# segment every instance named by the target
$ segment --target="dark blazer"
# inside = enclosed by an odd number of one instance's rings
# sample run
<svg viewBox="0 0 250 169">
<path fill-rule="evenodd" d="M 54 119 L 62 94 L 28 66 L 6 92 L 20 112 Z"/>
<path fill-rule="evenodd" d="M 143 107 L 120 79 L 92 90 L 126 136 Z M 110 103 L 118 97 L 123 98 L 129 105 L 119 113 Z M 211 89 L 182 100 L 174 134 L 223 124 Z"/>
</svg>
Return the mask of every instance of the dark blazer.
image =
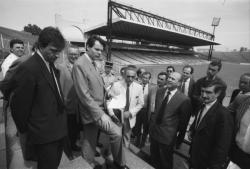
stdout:
<svg viewBox="0 0 250 169">
<path fill-rule="evenodd" d="M 195 82 L 193 78 L 190 78 L 188 90 L 188 95 L 190 98 L 190 100 L 193 94 L 193 92 L 195 85 L 194 87 L 195 83 Z M 180 92 L 181 90 L 181 85 L 179 88 Z"/>
<path fill-rule="evenodd" d="M 165 105 L 165 109 L 163 118 L 161 124 L 156 124 L 156 120 L 157 116 L 159 113 L 160 107 L 163 101 L 166 88 L 160 88 L 159 90 L 158 88 L 156 95 L 155 108 L 155 112 L 151 114 L 150 129 L 150 136 L 157 141 L 163 144 L 168 145 L 172 145 L 176 142 L 179 146 L 183 140 L 185 135 L 186 129 L 192 110 L 190 99 L 178 90 L 177 91 L 172 97 L 170 101 Z M 178 137 L 177 135 L 178 132 Z"/>
<path fill-rule="evenodd" d="M 233 90 L 230 100 L 230 103 L 232 103 L 237 96 L 241 91 L 240 89 L 237 89 Z"/>
<path fill-rule="evenodd" d="M 14 88 L 13 93 L 10 99 L 10 103 L 11 111 L 13 118 L 16 124 L 18 130 L 22 133 L 27 133 L 30 141 L 35 144 L 42 144 L 52 142 L 61 139 L 67 135 L 67 122 L 66 115 L 63 111 L 63 100 L 58 98 L 59 96 L 55 87 L 53 83 L 52 77 L 46 65 L 40 56 L 36 53 L 25 61 L 19 65 L 15 74 L 13 78 L 16 85 Z"/>
<path fill-rule="evenodd" d="M 233 119 L 229 111 L 218 102 L 216 102 L 208 111 L 200 123 L 197 129 L 195 129 L 195 124 L 197 117 L 196 115 L 193 125 L 191 125 L 190 130 L 192 134 L 192 140 L 190 152 L 190 158 L 193 169 L 222 169 L 226 162 L 230 147 L 232 138 L 233 130 L 234 122 L 233 124 Z"/>
<path fill-rule="evenodd" d="M 207 81 L 209 81 L 205 78 L 207 77 L 204 77 L 200 78 L 200 79 L 196 81 L 193 93 L 193 106 L 195 107 L 199 107 L 200 104 L 201 106 L 200 94 L 201 96 L 201 86 Z M 215 76 L 214 81 L 217 81 L 221 83 L 223 87 L 222 91 L 217 99 L 222 105 L 223 100 L 226 95 L 226 91 L 227 87 L 226 83 L 220 78 L 217 76 Z"/>
</svg>

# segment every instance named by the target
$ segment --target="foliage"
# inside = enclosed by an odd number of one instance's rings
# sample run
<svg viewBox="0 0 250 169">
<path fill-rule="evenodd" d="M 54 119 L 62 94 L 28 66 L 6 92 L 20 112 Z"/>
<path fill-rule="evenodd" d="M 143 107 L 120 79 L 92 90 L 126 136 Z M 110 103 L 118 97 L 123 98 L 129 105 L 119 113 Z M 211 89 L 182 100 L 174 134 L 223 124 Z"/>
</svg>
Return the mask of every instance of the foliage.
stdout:
<svg viewBox="0 0 250 169">
<path fill-rule="evenodd" d="M 35 24 L 31 25 L 33 24 L 29 24 L 25 26 L 24 27 L 24 31 L 27 32 L 31 33 L 33 35 L 39 35 L 39 33 L 40 33 L 42 29 L 38 26 Z"/>
</svg>

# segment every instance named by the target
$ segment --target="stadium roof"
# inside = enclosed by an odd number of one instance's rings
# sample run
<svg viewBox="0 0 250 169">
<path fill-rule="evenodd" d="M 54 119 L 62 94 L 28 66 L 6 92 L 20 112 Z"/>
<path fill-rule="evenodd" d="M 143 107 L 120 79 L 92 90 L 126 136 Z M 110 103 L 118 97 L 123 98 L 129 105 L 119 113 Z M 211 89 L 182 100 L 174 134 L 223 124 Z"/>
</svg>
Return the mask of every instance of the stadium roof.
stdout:
<svg viewBox="0 0 250 169">
<path fill-rule="evenodd" d="M 112 38 L 117 39 L 132 40 L 136 40 L 160 43 L 168 44 L 170 45 L 185 46 L 189 47 L 196 46 L 218 45 L 220 44 L 204 38 L 201 38 L 190 35 L 187 35 L 187 33 L 175 32 L 177 31 L 162 28 L 155 26 L 145 24 L 130 20 L 121 18 L 115 18 L 112 22 Z M 95 34 L 103 36 L 107 36 L 107 31 L 108 27 L 106 23 L 97 26 L 86 30 L 85 33 L 90 34 Z"/>
</svg>

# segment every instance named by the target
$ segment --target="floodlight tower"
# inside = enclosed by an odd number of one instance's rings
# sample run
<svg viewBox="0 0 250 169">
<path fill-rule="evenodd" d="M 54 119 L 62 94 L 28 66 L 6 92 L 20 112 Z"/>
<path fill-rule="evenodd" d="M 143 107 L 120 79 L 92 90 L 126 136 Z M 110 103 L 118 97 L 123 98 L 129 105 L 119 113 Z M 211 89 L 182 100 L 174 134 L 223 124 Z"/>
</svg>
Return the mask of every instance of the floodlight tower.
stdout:
<svg viewBox="0 0 250 169">
<path fill-rule="evenodd" d="M 222 18 L 218 18 L 214 17 L 212 23 L 211 27 L 212 26 L 213 26 L 213 30 L 212 39 L 210 40 L 214 41 L 215 37 L 215 36 L 214 33 L 215 35 L 215 30 L 216 26 L 218 26 L 220 22 L 220 19 Z M 211 60 L 212 57 L 213 45 L 210 45 L 208 57 L 208 60 Z"/>
</svg>

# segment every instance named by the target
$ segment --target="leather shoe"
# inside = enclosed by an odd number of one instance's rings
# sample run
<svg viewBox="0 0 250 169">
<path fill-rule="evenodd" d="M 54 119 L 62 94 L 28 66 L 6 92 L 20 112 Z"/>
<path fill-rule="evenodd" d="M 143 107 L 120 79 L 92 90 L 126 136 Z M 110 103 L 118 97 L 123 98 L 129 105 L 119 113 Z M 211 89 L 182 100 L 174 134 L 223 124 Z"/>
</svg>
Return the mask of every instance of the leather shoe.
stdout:
<svg viewBox="0 0 250 169">
<path fill-rule="evenodd" d="M 77 146 L 78 145 L 75 145 L 71 146 L 71 149 L 74 151 L 81 151 L 81 147 Z"/>
<path fill-rule="evenodd" d="M 122 166 L 118 164 L 115 162 L 114 163 L 114 164 L 116 168 L 117 169 L 128 169 L 130 168 L 126 165 L 122 165 Z"/>
</svg>

